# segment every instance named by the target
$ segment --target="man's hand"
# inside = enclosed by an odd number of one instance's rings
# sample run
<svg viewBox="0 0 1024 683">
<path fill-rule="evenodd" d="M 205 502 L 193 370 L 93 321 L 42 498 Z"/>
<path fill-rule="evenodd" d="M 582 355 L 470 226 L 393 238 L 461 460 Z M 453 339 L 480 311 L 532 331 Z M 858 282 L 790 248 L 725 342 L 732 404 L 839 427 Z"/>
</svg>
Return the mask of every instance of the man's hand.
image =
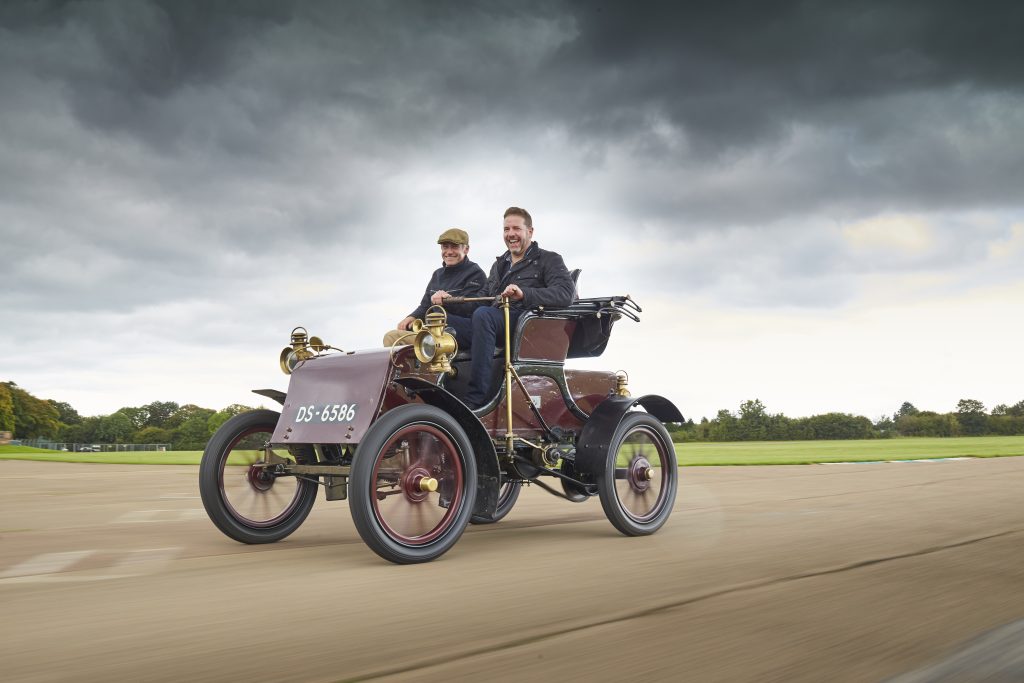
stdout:
<svg viewBox="0 0 1024 683">
<path fill-rule="evenodd" d="M 512 300 L 516 301 L 520 301 L 524 298 L 524 294 L 521 288 L 517 285 L 511 284 L 502 291 L 499 295 L 501 297 L 508 297 Z"/>
<path fill-rule="evenodd" d="M 415 319 L 411 316 L 407 316 L 401 321 L 397 325 L 396 329 L 403 331 L 410 331 L 410 326 Z"/>
<path fill-rule="evenodd" d="M 432 295 L 430 300 L 433 305 L 442 305 L 444 299 L 450 296 L 447 292 L 443 290 L 439 290 Z"/>
</svg>

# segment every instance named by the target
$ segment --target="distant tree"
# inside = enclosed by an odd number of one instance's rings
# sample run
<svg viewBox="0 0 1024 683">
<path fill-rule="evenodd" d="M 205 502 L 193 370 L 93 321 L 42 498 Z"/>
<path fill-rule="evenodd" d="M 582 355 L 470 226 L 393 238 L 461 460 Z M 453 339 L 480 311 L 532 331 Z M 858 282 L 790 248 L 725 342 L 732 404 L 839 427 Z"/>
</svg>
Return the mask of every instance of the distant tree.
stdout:
<svg viewBox="0 0 1024 683">
<path fill-rule="evenodd" d="M 121 407 L 116 413 L 124 415 L 131 423 L 134 430 L 138 430 L 147 425 L 148 419 L 148 410 L 144 407 Z"/>
<path fill-rule="evenodd" d="M 93 443 L 101 440 L 97 438 L 97 434 L 101 421 L 103 418 L 99 416 L 89 416 L 83 418 L 80 423 L 72 425 L 64 425 L 60 428 L 58 440 L 68 443 Z"/>
<path fill-rule="evenodd" d="M 65 402 L 61 402 L 50 399 L 46 400 L 57 410 L 59 422 L 65 425 L 81 424 L 83 418 L 71 405 Z"/>
<path fill-rule="evenodd" d="M 215 413 L 209 417 L 207 422 L 208 428 L 208 435 L 212 436 L 215 431 L 225 422 L 232 417 L 239 414 L 253 410 L 251 407 L 239 404 L 232 404 L 224 409 Z"/>
<path fill-rule="evenodd" d="M 1006 413 L 1008 415 L 1016 417 L 1024 417 L 1024 399 L 1007 408 Z"/>
<path fill-rule="evenodd" d="M 711 423 L 706 417 L 702 417 L 700 423 L 696 425 L 694 433 L 697 440 L 703 441 L 707 441 L 711 439 Z"/>
<path fill-rule="evenodd" d="M 143 427 L 132 435 L 132 443 L 145 444 L 170 444 L 173 438 L 171 430 L 158 427 Z"/>
<path fill-rule="evenodd" d="M 105 443 L 128 443 L 135 429 L 130 417 L 123 412 L 119 411 L 110 415 L 100 417 L 93 439 Z"/>
<path fill-rule="evenodd" d="M 176 450 L 202 450 L 210 437 L 208 421 L 215 411 L 189 404 L 180 408 L 171 418 L 168 422 L 175 422 L 185 414 L 185 419 L 172 429 L 172 447 Z"/>
<path fill-rule="evenodd" d="M 998 404 L 991 410 L 991 416 L 1002 416 L 1007 414 L 1008 406 L 1005 404 Z"/>
<path fill-rule="evenodd" d="M 962 433 L 969 435 L 981 435 L 987 432 L 987 416 L 985 413 L 985 408 L 982 402 L 974 399 L 961 399 L 957 405 L 956 418 L 960 425 Z"/>
<path fill-rule="evenodd" d="M 1007 415 L 995 415 L 988 418 L 987 433 L 994 435 L 1019 435 L 1024 434 L 1024 416 Z"/>
<path fill-rule="evenodd" d="M 808 423 L 813 433 L 813 439 L 868 439 L 873 437 L 872 425 L 869 419 L 865 417 L 841 413 L 828 413 L 814 416 L 808 419 Z"/>
<path fill-rule="evenodd" d="M 873 425 L 873 427 L 880 438 L 887 438 L 892 436 L 895 431 L 895 421 L 886 415 L 882 415 Z"/>
<path fill-rule="evenodd" d="M 12 393 L 6 383 L 0 383 L 0 431 L 8 431 L 13 432 L 15 428 L 15 424 L 14 405 Z"/>
<path fill-rule="evenodd" d="M 974 399 L 961 399 L 957 405 L 957 413 L 985 413 L 985 407 L 982 402 Z"/>
<path fill-rule="evenodd" d="M 715 419 L 711 422 L 709 432 L 709 439 L 713 441 L 734 441 L 738 440 L 738 420 L 731 412 L 725 409 L 719 410 Z"/>
<path fill-rule="evenodd" d="M 169 419 L 178 411 L 180 407 L 178 403 L 171 401 L 166 402 L 154 401 L 141 407 L 146 411 L 146 418 L 144 426 L 157 427 L 166 427 Z"/>
<path fill-rule="evenodd" d="M 767 440 L 769 417 L 763 403 L 758 399 L 744 401 L 740 404 L 738 423 L 736 427 L 736 438 L 740 440 Z"/>
<path fill-rule="evenodd" d="M 904 402 L 899 409 L 893 416 L 893 420 L 897 421 L 902 417 L 906 417 L 918 414 L 920 412 L 911 402 Z"/>
<path fill-rule="evenodd" d="M 186 404 L 176 409 L 164 422 L 163 427 L 174 429 L 181 427 L 185 422 L 194 417 L 200 416 L 204 422 L 217 411 L 198 406 L 194 404 Z"/>
<path fill-rule="evenodd" d="M 57 435 L 60 425 L 58 418 L 58 411 L 49 402 L 37 398 L 19 387 L 13 382 L 6 382 L 5 385 L 12 399 L 14 418 L 14 425 L 13 432 L 15 437 L 23 439 L 41 437 L 53 437 Z"/>
<path fill-rule="evenodd" d="M 939 437 L 958 436 L 961 431 L 961 426 L 954 414 L 940 414 L 930 411 L 921 411 L 916 414 L 902 417 L 896 421 L 897 431 L 902 436 L 926 436 Z"/>
</svg>

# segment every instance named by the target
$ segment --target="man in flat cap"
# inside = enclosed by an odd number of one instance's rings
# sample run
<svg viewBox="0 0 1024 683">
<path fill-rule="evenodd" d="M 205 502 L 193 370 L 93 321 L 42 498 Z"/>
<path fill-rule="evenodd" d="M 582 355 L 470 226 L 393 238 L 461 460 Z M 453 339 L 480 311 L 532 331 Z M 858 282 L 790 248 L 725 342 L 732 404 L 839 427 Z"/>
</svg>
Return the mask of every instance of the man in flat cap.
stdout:
<svg viewBox="0 0 1024 683">
<path fill-rule="evenodd" d="M 422 319 L 429 306 L 443 304 L 442 299 L 449 296 L 470 297 L 482 296 L 487 278 L 480 266 L 468 259 L 469 237 L 467 232 L 458 228 L 452 228 L 443 232 L 438 238 L 443 264 L 432 275 L 419 306 L 397 324 L 396 329 L 386 333 L 383 342 L 388 348 L 397 341 L 401 343 L 412 343 L 411 325 L 414 320 Z M 468 336 L 471 318 L 475 304 L 444 304 L 451 324 L 455 329 L 457 341 L 462 345 L 469 346 Z M 463 332 L 461 340 L 459 334 L 460 328 Z"/>
</svg>

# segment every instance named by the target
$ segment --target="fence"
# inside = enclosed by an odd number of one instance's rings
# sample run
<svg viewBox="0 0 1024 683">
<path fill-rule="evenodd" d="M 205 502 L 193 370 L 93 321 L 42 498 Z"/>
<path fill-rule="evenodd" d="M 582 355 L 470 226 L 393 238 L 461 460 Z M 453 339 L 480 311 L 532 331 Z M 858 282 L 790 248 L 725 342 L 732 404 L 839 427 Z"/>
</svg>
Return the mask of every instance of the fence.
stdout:
<svg viewBox="0 0 1024 683">
<path fill-rule="evenodd" d="M 57 442 L 38 439 L 36 440 L 23 440 L 20 445 L 45 449 L 70 452 L 124 452 L 147 451 L 169 451 L 171 444 L 167 443 L 155 444 L 156 443 L 144 444 L 100 443 L 75 443 Z"/>
</svg>

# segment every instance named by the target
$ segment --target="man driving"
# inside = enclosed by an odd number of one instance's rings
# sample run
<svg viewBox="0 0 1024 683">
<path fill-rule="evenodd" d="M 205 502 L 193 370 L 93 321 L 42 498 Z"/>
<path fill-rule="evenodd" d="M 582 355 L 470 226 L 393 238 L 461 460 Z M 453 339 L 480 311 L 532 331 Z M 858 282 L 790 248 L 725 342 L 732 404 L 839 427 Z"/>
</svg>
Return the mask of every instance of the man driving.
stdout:
<svg viewBox="0 0 1024 683">
<path fill-rule="evenodd" d="M 430 305 L 440 305 L 448 296 L 469 297 L 482 296 L 486 282 L 486 277 L 481 267 L 467 258 L 469 251 L 469 237 L 467 232 L 458 228 L 452 228 L 443 232 L 438 238 L 443 264 L 432 274 L 420 303 L 416 309 L 397 324 L 396 329 L 388 331 L 384 336 L 383 343 L 388 348 L 396 342 L 412 343 L 411 325 L 414 320 L 422 319 Z M 463 318 L 465 325 L 456 325 L 456 339 L 468 349 L 469 319 L 476 305 L 472 303 L 445 304 L 445 308 L 450 318 Z M 461 338 L 458 332 L 460 327 L 464 330 Z"/>
</svg>

